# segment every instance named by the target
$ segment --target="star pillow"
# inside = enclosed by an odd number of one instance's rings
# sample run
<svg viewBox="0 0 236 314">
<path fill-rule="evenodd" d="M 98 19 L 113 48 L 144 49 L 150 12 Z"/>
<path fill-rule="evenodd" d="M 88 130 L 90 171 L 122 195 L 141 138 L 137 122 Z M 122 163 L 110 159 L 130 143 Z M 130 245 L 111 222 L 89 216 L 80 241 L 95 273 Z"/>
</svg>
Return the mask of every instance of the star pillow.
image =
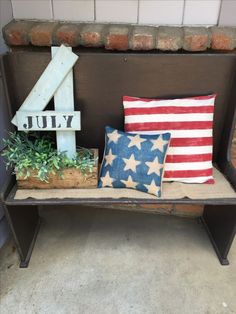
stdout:
<svg viewBox="0 0 236 314">
<path fill-rule="evenodd" d="M 104 158 L 102 162 L 98 187 L 129 188 L 135 189 L 161 197 L 161 189 L 162 179 L 164 172 L 164 168 L 165 158 L 170 139 L 170 133 L 166 133 L 158 135 L 141 135 L 119 131 L 110 127 L 106 127 Z"/>
</svg>

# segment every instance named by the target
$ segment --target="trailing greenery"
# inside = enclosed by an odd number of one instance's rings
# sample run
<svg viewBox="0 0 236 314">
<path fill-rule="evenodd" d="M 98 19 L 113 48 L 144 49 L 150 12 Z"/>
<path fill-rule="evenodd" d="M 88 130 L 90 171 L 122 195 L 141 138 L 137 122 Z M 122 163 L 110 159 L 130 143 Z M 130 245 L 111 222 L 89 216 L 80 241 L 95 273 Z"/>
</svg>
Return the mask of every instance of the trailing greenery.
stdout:
<svg viewBox="0 0 236 314">
<path fill-rule="evenodd" d="M 37 133 L 14 132 L 9 134 L 9 138 L 4 140 L 5 147 L 2 154 L 6 159 L 6 166 L 14 169 L 14 174 L 19 178 L 23 176 L 26 179 L 31 175 L 30 170 L 34 170 L 36 174 L 36 177 L 43 181 L 48 182 L 49 175 L 59 173 L 63 178 L 63 170 L 67 168 L 74 168 L 78 169 L 86 176 L 87 173 L 92 171 L 96 161 L 92 150 L 83 148 L 78 148 L 75 158 L 70 159 L 63 153 L 58 153 L 54 145 L 54 142 L 47 136 L 40 137 Z"/>
</svg>

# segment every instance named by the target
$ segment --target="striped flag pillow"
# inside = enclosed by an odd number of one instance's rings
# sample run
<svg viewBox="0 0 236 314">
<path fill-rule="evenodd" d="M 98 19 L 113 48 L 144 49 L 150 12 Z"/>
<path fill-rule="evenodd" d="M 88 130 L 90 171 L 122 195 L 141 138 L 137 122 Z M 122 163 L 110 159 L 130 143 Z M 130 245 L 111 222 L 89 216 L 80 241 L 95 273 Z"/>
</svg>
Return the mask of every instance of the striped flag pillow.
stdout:
<svg viewBox="0 0 236 314">
<path fill-rule="evenodd" d="M 213 175 L 212 162 L 213 140 L 212 135 L 214 104 L 216 94 L 213 95 L 166 100 L 158 99 L 149 99 L 125 96 L 123 98 L 123 102 L 125 118 L 125 132 L 144 134 L 157 134 L 171 132 L 171 140 L 166 159 L 164 176 L 163 181 L 177 181 L 187 183 L 214 183 Z"/>
</svg>

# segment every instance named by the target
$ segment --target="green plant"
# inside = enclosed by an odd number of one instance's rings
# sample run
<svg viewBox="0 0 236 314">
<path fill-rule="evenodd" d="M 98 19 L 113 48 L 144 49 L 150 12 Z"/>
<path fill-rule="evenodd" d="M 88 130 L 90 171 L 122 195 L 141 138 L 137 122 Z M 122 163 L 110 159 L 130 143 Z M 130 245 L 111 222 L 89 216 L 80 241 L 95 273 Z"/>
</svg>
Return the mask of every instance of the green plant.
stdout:
<svg viewBox="0 0 236 314">
<path fill-rule="evenodd" d="M 55 174 L 57 171 L 63 178 L 63 170 L 67 168 L 74 168 L 79 169 L 85 177 L 87 173 L 92 171 L 96 161 L 92 150 L 79 147 L 77 151 L 76 155 L 73 159 L 69 159 L 64 152 L 58 153 L 52 140 L 47 136 L 43 136 L 41 137 L 36 133 L 15 132 L 9 134 L 9 138 L 4 140 L 5 147 L 2 154 L 6 159 L 6 167 L 14 168 L 13 173 L 19 178 L 21 177 L 28 178 L 31 174 L 30 170 L 35 170 L 36 174 L 36 177 L 43 181 L 48 182 L 49 174 Z"/>
</svg>

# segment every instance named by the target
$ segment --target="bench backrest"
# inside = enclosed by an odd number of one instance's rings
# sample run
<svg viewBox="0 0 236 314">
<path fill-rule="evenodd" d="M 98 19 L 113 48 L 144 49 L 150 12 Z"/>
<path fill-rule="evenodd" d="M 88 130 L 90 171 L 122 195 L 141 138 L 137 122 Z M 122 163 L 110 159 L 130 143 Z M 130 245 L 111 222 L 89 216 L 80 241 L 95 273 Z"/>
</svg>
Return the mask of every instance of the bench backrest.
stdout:
<svg viewBox="0 0 236 314">
<path fill-rule="evenodd" d="M 81 111 L 82 123 L 82 131 L 77 132 L 77 145 L 88 147 L 99 147 L 101 154 L 104 143 L 104 126 L 108 125 L 123 130 L 123 116 L 122 95 L 163 98 L 202 95 L 213 93 L 218 93 L 216 102 L 214 120 L 214 160 L 217 160 L 218 152 L 222 149 L 227 150 L 231 139 L 236 105 L 236 82 L 235 78 L 236 68 L 236 55 L 232 54 L 181 54 L 135 53 L 113 53 L 90 50 L 90 51 L 78 51 L 80 57 L 74 68 L 75 109 Z M 13 52 L 3 57 L 2 62 L 4 75 L 9 97 L 9 106 L 12 114 L 19 108 L 50 60 L 50 51 L 24 52 Z"/>
</svg>

